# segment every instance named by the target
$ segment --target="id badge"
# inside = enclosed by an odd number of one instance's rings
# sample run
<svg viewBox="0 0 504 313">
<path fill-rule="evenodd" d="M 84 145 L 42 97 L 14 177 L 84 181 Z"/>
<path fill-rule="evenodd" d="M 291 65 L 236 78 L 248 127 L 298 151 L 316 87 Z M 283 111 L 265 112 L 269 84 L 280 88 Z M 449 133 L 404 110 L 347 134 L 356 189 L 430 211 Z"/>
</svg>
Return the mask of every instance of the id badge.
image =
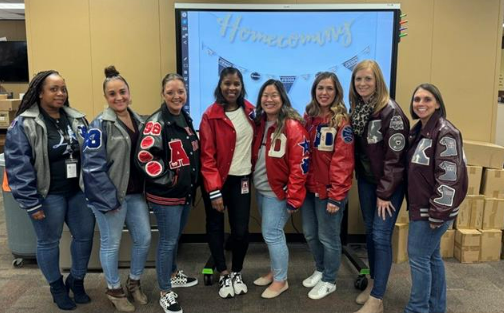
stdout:
<svg viewBox="0 0 504 313">
<path fill-rule="evenodd" d="M 247 177 L 243 178 L 242 177 L 241 184 L 241 194 L 248 194 L 249 192 L 249 178 Z"/>
<path fill-rule="evenodd" d="M 74 178 L 78 177 L 77 176 L 77 168 L 78 160 L 71 158 L 66 160 L 65 159 L 66 171 L 66 175 L 67 179 Z"/>
</svg>

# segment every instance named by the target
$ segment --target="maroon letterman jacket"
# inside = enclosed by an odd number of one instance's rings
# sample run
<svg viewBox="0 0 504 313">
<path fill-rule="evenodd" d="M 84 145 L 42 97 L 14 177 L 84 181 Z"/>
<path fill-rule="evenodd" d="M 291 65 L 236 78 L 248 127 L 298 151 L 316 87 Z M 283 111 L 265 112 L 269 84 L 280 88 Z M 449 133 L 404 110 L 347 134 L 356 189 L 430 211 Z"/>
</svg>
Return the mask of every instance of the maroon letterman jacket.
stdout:
<svg viewBox="0 0 504 313">
<path fill-rule="evenodd" d="M 468 185 L 468 180 L 461 133 L 455 126 L 441 116 L 439 111 L 435 111 L 423 129 L 421 122 L 417 123 L 410 132 L 410 147 L 408 151 L 408 205 L 410 212 L 410 220 L 427 220 L 432 224 L 441 224 L 446 221 L 453 220 L 458 214 L 459 206 L 466 196 Z"/>
</svg>

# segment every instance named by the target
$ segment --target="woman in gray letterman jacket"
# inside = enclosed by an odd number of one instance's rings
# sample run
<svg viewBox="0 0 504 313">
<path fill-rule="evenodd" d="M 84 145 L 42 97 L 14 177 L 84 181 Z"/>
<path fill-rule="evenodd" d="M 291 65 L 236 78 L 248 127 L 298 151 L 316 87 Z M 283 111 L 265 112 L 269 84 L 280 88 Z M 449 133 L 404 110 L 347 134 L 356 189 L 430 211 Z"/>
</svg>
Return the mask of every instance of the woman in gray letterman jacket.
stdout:
<svg viewBox="0 0 504 313">
<path fill-rule="evenodd" d="M 83 114 L 69 107 L 68 96 L 65 80 L 54 70 L 39 72 L 31 81 L 14 120 L 7 131 L 5 150 L 6 171 L 10 188 L 15 199 L 24 210 L 30 215 L 37 239 L 37 248 L 36 252 L 38 265 L 49 284 L 54 301 L 61 310 L 74 310 L 77 303 L 86 303 L 91 301 L 84 289 L 83 282 L 92 248 L 92 241 L 95 221 L 93 215 L 86 207 L 86 201 L 79 185 L 80 164 L 80 147 L 83 142 L 87 124 Z M 71 249 L 72 265 L 64 285 L 59 266 L 59 245 L 64 223 L 68 224 L 72 237 Z M 74 299 L 69 298 L 68 288 L 73 291 Z"/>
<path fill-rule="evenodd" d="M 125 222 L 132 237 L 131 266 L 129 276 L 126 283 L 126 289 L 137 304 L 146 304 L 148 300 L 140 287 L 140 279 L 143 272 L 151 240 L 149 217 L 149 211 L 143 193 L 143 180 L 141 174 L 134 164 L 135 149 L 143 123 L 143 119 L 129 108 L 131 100 L 129 86 L 126 81 L 113 66 L 105 68 L 105 79 L 103 84 L 104 96 L 109 106 L 90 124 L 83 150 L 83 175 L 86 195 L 89 205 L 96 217 L 100 231 L 100 259 L 107 283 L 107 297 L 119 311 L 134 311 L 135 307 L 129 301 L 121 285 L 118 269 L 118 256 L 122 232 Z"/>
</svg>

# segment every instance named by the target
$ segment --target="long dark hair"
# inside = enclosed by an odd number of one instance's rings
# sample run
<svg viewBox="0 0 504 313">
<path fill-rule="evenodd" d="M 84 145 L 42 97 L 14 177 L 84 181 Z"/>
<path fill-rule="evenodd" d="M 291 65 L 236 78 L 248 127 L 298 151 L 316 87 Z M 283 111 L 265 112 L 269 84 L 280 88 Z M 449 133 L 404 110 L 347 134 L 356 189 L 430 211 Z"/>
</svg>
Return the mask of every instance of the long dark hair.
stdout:
<svg viewBox="0 0 504 313">
<path fill-rule="evenodd" d="M 40 105 L 40 100 L 39 96 L 42 90 L 44 83 L 45 79 L 49 76 L 55 74 L 61 77 L 58 71 L 52 70 L 48 70 L 46 71 L 42 71 L 36 74 L 30 82 L 27 90 L 15 115 L 18 116 L 35 104 Z M 64 104 L 65 106 L 69 106 L 69 102 L 68 91 L 67 92 L 67 96 L 66 100 Z"/>
<path fill-rule="evenodd" d="M 244 105 L 244 100 L 246 96 L 246 92 L 242 74 L 238 69 L 231 67 L 226 67 L 221 71 L 220 76 L 218 83 L 214 92 L 215 100 L 219 104 L 223 105 L 227 104 L 227 102 L 224 97 L 221 90 L 220 86 L 225 77 L 229 75 L 233 75 L 235 74 L 239 77 L 242 87 L 240 95 L 238 96 L 237 103 L 239 107 L 243 107 Z"/>
<path fill-rule="evenodd" d="M 262 95 L 264 92 L 265 88 L 271 85 L 275 86 L 280 96 L 282 102 L 282 106 L 279 113 L 277 121 L 277 126 L 275 132 L 273 136 L 273 141 L 283 132 L 286 120 L 291 119 L 296 120 L 302 123 L 304 121 L 299 114 L 292 106 L 284 86 L 282 82 L 274 79 L 270 79 L 261 86 L 258 96 L 257 104 L 256 109 L 256 124 L 260 124 L 262 119 L 264 118 L 264 110 L 262 109 L 261 102 Z"/>
<path fill-rule="evenodd" d="M 413 111 L 413 102 L 415 93 L 420 89 L 423 89 L 427 91 L 432 94 L 435 98 L 440 107 L 438 110 L 440 111 L 442 117 L 446 119 L 446 110 L 444 102 L 441 94 L 439 90 L 435 85 L 428 83 L 423 83 L 416 87 L 412 95 L 412 96 L 410 104 L 410 112 L 412 119 L 417 119 L 419 118 L 417 114 Z"/>
</svg>

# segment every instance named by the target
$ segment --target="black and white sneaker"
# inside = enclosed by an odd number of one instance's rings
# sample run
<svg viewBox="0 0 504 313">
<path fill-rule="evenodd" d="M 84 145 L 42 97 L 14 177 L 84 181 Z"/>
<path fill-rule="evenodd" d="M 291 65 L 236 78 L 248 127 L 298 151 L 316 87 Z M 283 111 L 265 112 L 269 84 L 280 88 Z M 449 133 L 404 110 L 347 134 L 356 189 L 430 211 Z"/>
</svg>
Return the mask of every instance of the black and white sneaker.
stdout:
<svg viewBox="0 0 504 313">
<path fill-rule="evenodd" d="M 162 307 L 165 313 L 183 313 L 183 311 L 180 305 L 177 300 L 178 297 L 176 293 L 172 291 L 170 291 L 164 295 L 162 295 L 159 301 L 160 306 Z"/>
<path fill-rule="evenodd" d="M 243 295 L 247 293 L 248 291 L 247 285 L 244 283 L 242 277 L 241 272 L 232 272 L 231 275 L 232 283 L 235 296 L 236 295 Z"/>
<path fill-rule="evenodd" d="M 235 294 L 234 295 L 234 290 L 232 282 L 231 276 L 230 274 L 226 274 L 219 277 L 219 294 L 221 298 L 233 298 Z"/>
<path fill-rule="evenodd" d="M 189 287 L 190 287 L 194 286 L 198 284 L 198 279 L 196 278 L 187 276 L 182 270 L 178 270 L 176 274 L 176 275 L 171 277 L 171 284 L 172 288 Z"/>
</svg>

